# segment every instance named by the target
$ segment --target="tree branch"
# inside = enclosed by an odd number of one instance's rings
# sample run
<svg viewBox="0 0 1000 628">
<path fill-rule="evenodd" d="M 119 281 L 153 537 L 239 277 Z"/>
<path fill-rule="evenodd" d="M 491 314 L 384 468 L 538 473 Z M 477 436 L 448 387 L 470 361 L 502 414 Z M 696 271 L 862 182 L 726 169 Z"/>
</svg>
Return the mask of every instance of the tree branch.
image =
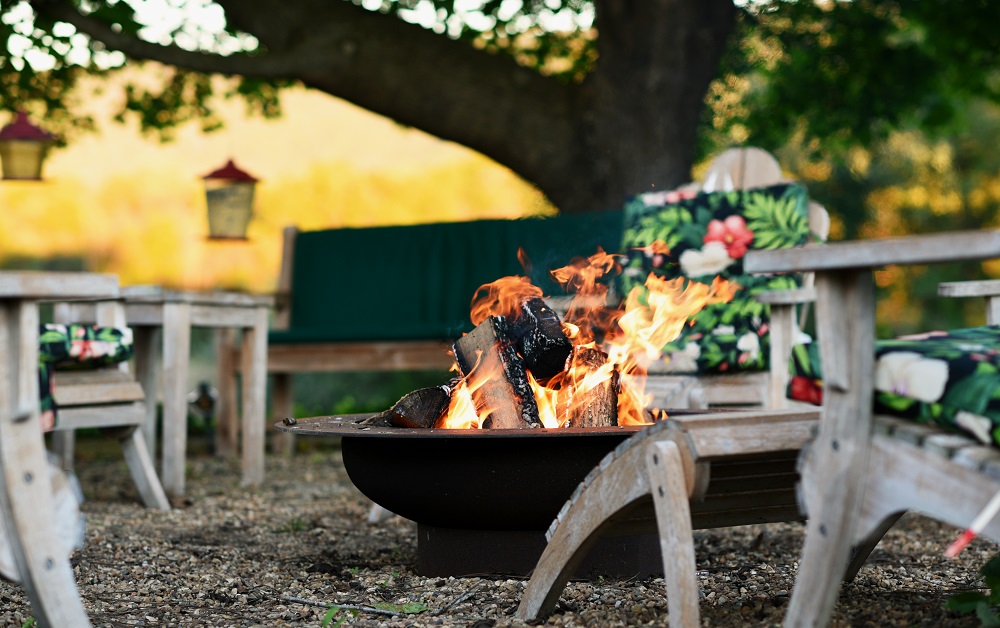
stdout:
<svg viewBox="0 0 1000 628">
<path fill-rule="evenodd" d="M 71 4 L 54 0 L 39 0 L 31 4 L 38 13 L 54 20 L 69 23 L 78 31 L 103 44 L 110 50 L 116 50 L 135 60 L 151 60 L 207 74 L 244 75 L 267 79 L 277 79 L 286 77 L 294 67 L 288 56 L 279 54 L 264 56 L 237 54 L 225 56 L 217 54 L 185 50 L 176 46 L 167 46 L 145 41 L 129 34 L 115 30 L 108 24 L 100 20 L 80 13 Z"/>
<path fill-rule="evenodd" d="M 35 9 L 51 18 L 70 23 L 80 31 L 133 59 L 153 60 L 198 72 L 248 76 L 268 80 L 293 79 L 404 124 L 477 150 L 519 172 L 532 172 L 555 158 L 555 151 L 572 143 L 581 112 L 573 104 L 577 90 L 518 65 L 510 57 L 473 50 L 468 43 L 457 41 L 392 16 L 369 11 L 343 0 L 306 0 L 294 3 L 272 0 L 257 1 L 251 7 L 221 0 L 231 24 L 257 37 L 262 44 L 260 53 L 224 56 L 150 43 L 117 31 L 98 19 L 78 13 L 71 4 L 53 0 L 35 0 Z"/>
</svg>

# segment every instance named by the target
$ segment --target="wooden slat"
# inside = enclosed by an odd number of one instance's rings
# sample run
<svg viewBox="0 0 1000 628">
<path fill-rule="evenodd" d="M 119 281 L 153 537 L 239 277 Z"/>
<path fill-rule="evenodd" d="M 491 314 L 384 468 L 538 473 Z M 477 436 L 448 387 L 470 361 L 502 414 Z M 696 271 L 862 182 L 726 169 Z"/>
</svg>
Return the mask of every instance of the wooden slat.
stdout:
<svg viewBox="0 0 1000 628">
<path fill-rule="evenodd" d="M 748 252 L 744 259 L 744 271 L 750 273 L 793 272 L 876 268 L 894 264 L 927 264 L 956 261 L 992 259 L 1000 256 L 1000 232 L 989 230 L 959 231 L 926 235 L 830 243 L 778 250 L 756 250 Z"/>
<path fill-rule="evenodd" d="M 981 297 L 996 296 L 1000 295 L 1000 280 L 983 280 L 979 281 L 944 282 L 938 285 L 938 294 L 942 296 L 951 297 Z"/>
<path fill-rule="evenodd" d="M 145 413 L 144 404 L 137 402 L 123 404 L 107 404 L 75 407 L 60 409 L 56 430 L 117 427 L 134 425 L 141 426 L 144 421 Z"/>
<path fill-rule="evenodd" d="M 726 478 L 715 477 L 713 472 L 709 483 L 706 495 L 706 500 L 716 495 L 731 494 L 746 497 L 747 503 L 753 503 L 753 498 L 750 494 L 759 491 L 769 491 L 783 489 L 793 489 L 798 481 L 799 475 L 793 467 L 782 473 L 759 474 L 751 471 L 745 475 Z"/>
<path fill-rule="evenodd" d="M 34 271 L 3 271 L 0 275 L 0 298 L 14 298 L 35 300 L 91 298 L 117 298 L 119 294 L 118 279 L 113 275 L 89 273 Z"/>
<path fill-rule="evenodd" d="M 716 495 L 708 494 L 703 501 L 692 502 L 691 507 L 692 513 L 718 513 L 730 511 L 748 511 L 766 507 L 787 506 L 795 506 L 797 511 L 797 498 L 793 482 L 788 482 L 782 487 L 771 490 L 749 491 Z"/>
<path fill-rule="evenodd" d="M 891 433 L 891 437 L 920 446 L 926 438 L 940 433 L 940 430 L 928 425 L 905 421 L 901 421 L 896 424 Z"/>
<path fill-rule="evenodd" d="M 56 381 L 55 398 L 60 409 L 75 406 L 115 402 L 144 401 L 145 395 L 141 386 L 137 381 L 101 383 L 83 385 L 63 385 Z"/>
<path fill-rule="evenodd" d="M 95 369 L 81 370 L 58 370 L 54 372 L 55 381 L 57 386 L 84 386 L 130 382 L 135 380 L 128 373 L 124 373 L 112 367 Z"/>
<path fill-rule="evenodd" d="M 944 433 L 936 433 L 926 437 L 923 442 L 923 447 L 928 450 L 947 458 L 951 458 L 960 450 L 976 443 L 967 437 L 958 434 Z"/>
<path fill-rule="evenodd" d="M 992 496 L 1000 490 L 1000 481 L 957 463 L 935 452 L 892 437 L 879 435 L 873 438 L 871 456 L 867 472 L 868 479 L 862 514 L 856 530 L 856 538 L 863 538 L 867 532 L 892 513 L 915 511 L 962 529 L 967 527 Z M 1000 520 L 995 519 L 981 535 L 1000 542 Z"/>
<path fill-rule="evenodd" d="M 402 342 L 344 343 L 302 344 L 272 344 L 268 346 L 267 367 L 269 372 L 276 373 L 294 372 L 416 370 L 449 369 L 454 361 L 450 353 L 452 341 L 407 341 Z"/>
<path fill-rule="evenodd" d="M 729 457 L 737 453 L 745 455 L 777 451 L 797 451 L 811 436 L 811 431 L 819 417 L 819 410 L 788 410 L 784 411 L 754 411 L 671 418 L 688 434 L 696 460 L 710 461 L 716 458 Z"/>
<path fill-rule="evenodd" d="M 743 525 L 757 525 L 771 523 L 778 523 L 805 520 L 795 504 L 789 503 L 780 505 L 742 510 L 727 510 L 716 512 L 692 513 L 692 528 L 697 529 L 709 529 Z"/>
<path fill-rule="evenodd" d="M 776 290 L 770 290 L 755 294 L 754 299 L 762 303 L 773 305 L 791 305 L 807 303 L 813 303 L 816 299 L 816 293 L 814 288 L 810 286 L 796 289 Z"/>
</svg>

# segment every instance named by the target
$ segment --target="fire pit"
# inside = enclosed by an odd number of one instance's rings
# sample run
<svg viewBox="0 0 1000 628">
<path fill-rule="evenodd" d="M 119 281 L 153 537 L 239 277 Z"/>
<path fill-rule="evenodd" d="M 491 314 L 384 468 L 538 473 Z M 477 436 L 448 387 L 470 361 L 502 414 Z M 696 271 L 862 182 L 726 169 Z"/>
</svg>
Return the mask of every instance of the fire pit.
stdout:
<svg viewBox="0 0 1000 628">
<path fill-rule="evenodd" d="M 418 570 L 427 575 L 497 574 L 526 576 L 533 569 L 546 544 L 545 531 L 588 473 L 624 440 L 658 417 L 643 390 L 647 366 L 705 304 L 730 300 L 738 286 L 720 279 L 709 284 L 647 277 L 645 296 L 632 289 L 621 307 L 607 308 L 608 286 L 599 280 L 622 271 L 617 257 L 600 250 L 550 274 L 574 296 L 563 318 L 526 277 L 505 277 L 480 287 L 473 296 L 469 317 L 475 327 L 452 344 L 457 377 L 443 385 L 411 391 L 386 411 L 372 416 L 320 417 L 277 428 L 302 435 L 341 436 L 344 465 L 357 488 L 380 506 L 418 523 Z M 577 568 L 577 576 L 595 573 L 629 577 L 661 573 L 658 537 L 653 526 L 649 534 L 618 537 L 592 549 L 588 562 Z M 649 523 L 653 518 L 651 509 L 636 516 Z"/>
<path fill-rule="evenodd" d="M 278 424 L 277 429 L 302 436 L 340 436 L 344 465 L 353 483 L 365 495 L 388 510 L 418 523 L 418 571 L 425 575 L 481 575 L 528 576 L 545 547 L 545 531 L 581 481 L 615 447 L 641 428 L 635 427 L 467 430 L 463 429 L 411 429 L 362 425 L 369 414 L 305 418 L 289 426 Z M 575 571 L 577 576 L 602 575 L 624 577 L 663 574 L 656 533 L 611 538 L 593 549 L 588 560 Z M 651 519 L 652 511 L 636 517 Z"/>
</svg>

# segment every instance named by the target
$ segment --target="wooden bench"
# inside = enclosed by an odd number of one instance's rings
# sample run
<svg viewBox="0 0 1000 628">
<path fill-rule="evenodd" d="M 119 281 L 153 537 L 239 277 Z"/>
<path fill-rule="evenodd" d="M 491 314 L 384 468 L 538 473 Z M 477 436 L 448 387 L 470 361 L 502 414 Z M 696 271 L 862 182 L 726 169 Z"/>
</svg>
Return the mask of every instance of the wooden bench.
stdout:
<svg viewBox="0 0 1000 628">
<path fill-rule="evenodd" d="M 293 416 L 292 374 L 307 372 L 446 370 L 452 365 L 451 344 L 471 327 L 468 308 L 478 287 L 505 276 L 526 274 L 518 259 L 518 248 L 523 248 L 531 264 L 530 277 L 546 294 L 559 295 L 562 289 L 548 278 L 548 270 L 567 265 L 574 256 L 590 256 L 600 247 L 609 252 L 618 250 L 622 237 L 622 214 L 618 210 L 598 213 L 512 220 L 485 220 L 386 227 L 300 231 L 294 227 L 285 228 L 283 257 L 276 300 L 277 312 L 268 343 L 268 371 L 273 377 L 273 413 L 278 419 Z M 277 450 L 288 449 L 288 440 L 275 440 Z"/>
</svg>

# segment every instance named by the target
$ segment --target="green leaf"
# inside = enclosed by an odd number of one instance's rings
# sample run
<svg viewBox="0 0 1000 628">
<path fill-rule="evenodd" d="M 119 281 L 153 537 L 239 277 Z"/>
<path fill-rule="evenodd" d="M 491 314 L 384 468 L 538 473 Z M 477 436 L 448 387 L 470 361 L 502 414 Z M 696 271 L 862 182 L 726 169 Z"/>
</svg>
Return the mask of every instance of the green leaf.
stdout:
<svg viewBox="0 0 1000 628">
<path fill-rule="evenodd" d="M 995 627 L 1000 626 L 1000 618 L 993 609 L 987 602 L 983 601 L 976 606 L 976 615 L 982 626 L 991 627 Z"/>
<path fill-rule="evenodd" d="M 326 628 L 333 620 L 340 611 L 340 607 L 336 606 L 331 606 L 324 615 L 321 625 L 322 628 Z M 336 628 L 342 624 L 345 619 L 346 618 L 342 617 L 334 624 L 332 624 L 333 628 Z"/>
<path fill-rule="evenodd" d="M 945 603 L 945 608 L 961 613 L 970 613 L 975 612 L 978 606 L 987 601 L 987 597 L 980 591 L 964 591 L 951 596 Z"/>
<path fill-rule="evenodd" d="M 1000 555 L 996 555 L 980 568 L 980 573 L 983 577 L 986 584 L 993 592 L 1000 591 Z"/>
</svg>

